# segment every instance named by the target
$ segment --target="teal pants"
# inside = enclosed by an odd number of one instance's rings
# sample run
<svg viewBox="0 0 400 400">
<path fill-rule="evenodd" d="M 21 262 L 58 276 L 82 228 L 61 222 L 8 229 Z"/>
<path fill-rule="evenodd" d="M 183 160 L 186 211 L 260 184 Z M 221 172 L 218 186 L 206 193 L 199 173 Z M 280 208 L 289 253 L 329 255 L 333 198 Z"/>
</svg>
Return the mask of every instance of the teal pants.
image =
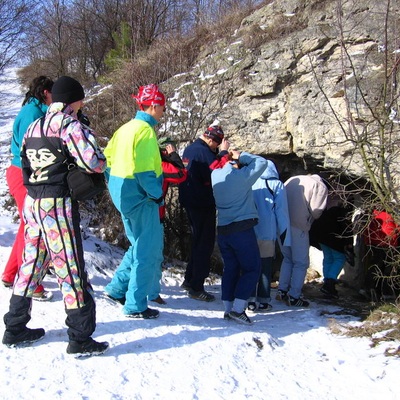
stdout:
<svg viewBox="0 0 400 400">
<path fill-rule="evenodd" d="M 325 245 L 320 243 L 320 246 L 323 252 L 323 273 L 324 279 L 331 279 L 336 280 L 343 267 L 346 260 L 346 257 L 344 253 L 333 249 Z"/>
<path fill-rule="evenodd" d="M 150 289 L 148 297 L 149 300 L 154 300 L 160 295 L 161 289 L 162 269 L 162 263 L 164 260 L 162 257 L 162 260 L 157 271 L 156 271 L 151 287 L 150 285 Z M 164 240 L 164 226 L 161 222 L 162 232 L 162 240 Z M 162 254 L 163 252 L 164 244 L 162 247 Z"/>
<path fill-rule="evenodd" d="M 124 314 L 129 314 L 146 310 L 148 298 L 154 289 L 154 283 L 159 275 L 162 261 L 163 261 L 163 231 L 159 216 L 159 206 L 154 202 L 150 200 L 138 206 L 128 215 L 122 215 L 122 219 L 127 237 L 131 245 L 126 252 L 112 280 L 105 288 L 106 293 L 115 298 L 120 298 L 125 297 L 126 301 L 123 310 Z"/>
</svg>

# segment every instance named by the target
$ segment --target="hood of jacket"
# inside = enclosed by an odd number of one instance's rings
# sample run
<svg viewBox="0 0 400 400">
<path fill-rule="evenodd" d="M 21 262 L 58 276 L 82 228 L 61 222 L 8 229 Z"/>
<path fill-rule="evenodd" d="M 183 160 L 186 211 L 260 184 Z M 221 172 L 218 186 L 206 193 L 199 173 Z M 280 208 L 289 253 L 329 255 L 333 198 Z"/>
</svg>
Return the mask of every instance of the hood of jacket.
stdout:
<svg viewBox="0 0 400 400">
<path fill-rule="evenodd" d="M 261 178 L 266 180 L 271 179 L 279 179 L 279 174 L 274 163 L 272 161 L 268 160 L 267 161 L 267 167 L 266 169 L 261 176 Z"/>
</svg>

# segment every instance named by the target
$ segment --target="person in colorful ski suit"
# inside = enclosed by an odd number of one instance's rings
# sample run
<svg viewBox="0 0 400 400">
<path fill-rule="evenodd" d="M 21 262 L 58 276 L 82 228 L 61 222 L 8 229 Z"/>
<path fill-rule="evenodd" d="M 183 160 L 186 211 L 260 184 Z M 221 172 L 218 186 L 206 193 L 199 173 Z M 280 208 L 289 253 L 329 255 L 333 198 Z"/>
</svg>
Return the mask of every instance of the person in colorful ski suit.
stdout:
<svg viewBox="0 0 400 400">
<path fill-rule="evenodd" d="M 6 177 L 9 190 L 15 201 L 18 209 L 20 219 L 18 231 L 8 260 L 5 266 L 2 276 L 2 284 L 7 287 L 12 287 L 18 270 L 22 263 L 22 254 L 24 246 L 24 229 L 25 225 L 22 213 L 24 202 L 27 192 L 23 182 L 22 170 L 20 152 L 23 137 L 26 132 L 29 125 L 37 119 L 45 115 L 49 105 L 52 101 L 51 91 L 54 81 L 45 76 L 38 76 L 32 80 L 30 84 L 21 108 L 13 124 L 13 132 L 11 142 L 11 148 L 12 158 L 11 163 L 6 172 Z M 43 301 L 52 299 L 52 292 L 46 291 L 41 283 L 36 288 L 32 298 Z"/>
<path fill-rule="evenodd" d="M 271 298 L 271 285 L 273 260 L 275 256 L 276 241 L 278 240 L 280 246 L 290 246 L 290 222 L 286 190 L 283 182 L 279 180 L 279 175 L 274 163 L 270 160 L 267 160 L 268 166 L 261 176 L 252 187 L 253 195 L 256 205 L 258 213 L 258 223 L 254 228 L 257 238 L 261 259 L 261 274 L 255 291 L 249 299 L 248 310 L 254 312 L 265 312 L 273 309 L 270 304 Z"/>
<path fill-rule="evenodd" d="M 162 116 L 165 109 L 165 95 L 153 84 L 139 87 L 139 94 L 134 96 L 140 109 L 135 117 L 118 129 L 114 134 L 106 147 L 105 152 L 109 169 L 109 179 L 108 186 L 112 201 L 121 215 L 126 234 L 130 242 L 130 247 L 126 252 L 110 283 L 105 288 L 105 293 L 111 298 L 123 304 L 123 312 L 127 317 L 149 319 L 159 317 L 159 311 L 148 307 L 148 302 L 152 286 L 159 275 L 160 266 L 163 260 L 163 230 L 159 215 L 159 207 L 163 200 L 162 185 L 163 179 L 160 153 L 154 128 Z"/>
<path fill-rule="evenodd" d="M 78 110 L 83 106 L 84 91 L 80 83 L 71 77 L 62 76 L 54 84 L 52 90 L 53 101 L 44 117 L 33 122 L 23 138 L 21 155 L 24 183 L 27 189 L 23 213 L 26 222 L 23 261 L 17 275 L 11 298 L 9 312 L 3 317 L 6 328 L 3 338 L 3 344 L 13 346 L 38 340 L 45 335 L 44 328 L 32 329 L 25 327 L 31 318 L 32 296 L 38 284 L 46 273 L 49 261 L 51 261 L 62 293 L 67 316 L 66 322 L 69 341 L 66 353 L 77 355 L 99 355 L 108 349 L 108 342 L 97 342 L 91 338 L 96 326 L 96 317 L 95 304 L 85 268 L 80 223 L 79 203 L 72 200 L 67 181 L 69 163 L 58 160 L 54 155 L 51 147 L 55 147 L 64 156 L 89 173 L 104 172 L 107 160 L 97 145 L 93 131 L 83 126 L 76 118 Z"/>
</svg>

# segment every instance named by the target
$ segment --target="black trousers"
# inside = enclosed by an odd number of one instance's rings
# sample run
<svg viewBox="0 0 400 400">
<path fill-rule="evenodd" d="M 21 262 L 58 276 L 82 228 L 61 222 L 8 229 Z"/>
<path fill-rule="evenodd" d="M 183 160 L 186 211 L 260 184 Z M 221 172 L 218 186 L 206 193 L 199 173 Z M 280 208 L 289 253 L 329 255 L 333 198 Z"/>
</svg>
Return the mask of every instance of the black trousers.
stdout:
<svg viewBox="0 0 400 400">
<path fill-rule="evenodd" d="M 83 341 L 87 340 L 93 333 L 95 329 L 95 303 L 89 292 L 85 292 L 85 305 L 78 309 L 74 309 L 66 310 L 67 317 L 66 320 L 66 324 L 68 327 L 67 333 L 70 340 Z M 9 312 L 4 315 L 4 322 L 6 327 L 6 331 L 17 334 L 24 330 L 31 318 L 32 298 L 12 294 L 10 301 L 10 307 Z"/>
<path fill-rule="evenodd" d="M 211 256 L 215 245 L 216 229 L 216 212 L 214 207 L 212 208 L 185 208 L 187 213 L 191 228 L 192 238 L 190 259 L 185 274 L 185 280 L 193 290 L 198 291 L 204 290 L 204 281 L 209 275 L 211 264 Z"/>
</svg>

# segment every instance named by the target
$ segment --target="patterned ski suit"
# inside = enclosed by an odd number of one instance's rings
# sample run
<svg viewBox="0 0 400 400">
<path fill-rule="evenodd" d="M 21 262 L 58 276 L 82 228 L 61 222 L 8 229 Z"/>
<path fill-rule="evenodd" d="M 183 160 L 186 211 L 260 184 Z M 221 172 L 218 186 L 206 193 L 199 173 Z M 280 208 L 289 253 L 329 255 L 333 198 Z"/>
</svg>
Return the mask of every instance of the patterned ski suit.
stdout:
<svg viewBox="0 0 400 400">
<path fill-rule="evenodd" d="M 53 103 L 49 108 L 44 119 L 43 133 L 48 139 L 42 138 L 41 119 L 37 120 L 30 125 L 23 139 L 21 155 L 24 183 L 28 192 L 24 205 L 25 233 L 25 244 L 23 258 L 23 263 L 20 267 L 10 303 L 10 311 L 4 317 L 7 330 L 19 331 L 30 319 L 31 298 L 36 287 L 46 272 L 48 263 L 51 259 L 63 295 L 67 316 L 68 335 L 70 340 L 84 341 L 90 337 L 95 328 L 95 303 L 89 291 L 90 287 L 87 280 L 80 229 L 79 205 L 76 201 L 72 201 L 66 180 L 68 169 L 68 163 L 58 161 L 49 148 L 49 141 L 59 151 L 88 172 L 104 172 L 107 160 L 97 145 L 93 132 L 74 118 L 72 108 L 62 103 Z"/>
</svg>

